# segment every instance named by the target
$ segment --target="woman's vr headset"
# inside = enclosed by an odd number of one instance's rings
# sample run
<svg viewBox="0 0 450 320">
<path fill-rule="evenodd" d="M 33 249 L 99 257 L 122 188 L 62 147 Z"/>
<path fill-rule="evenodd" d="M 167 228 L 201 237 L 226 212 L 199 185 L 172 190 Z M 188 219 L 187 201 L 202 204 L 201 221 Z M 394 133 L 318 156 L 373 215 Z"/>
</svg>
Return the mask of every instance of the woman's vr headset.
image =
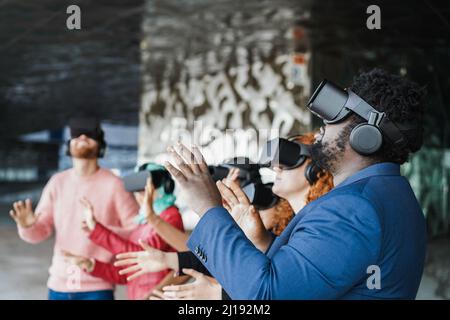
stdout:
<svg viewBox="0 0 450 320">
<path fill-rule="evenodd" d="M 374 153 L 381 148 L 383 140 L 383 136 L 389 140 L 394 146 L 403 147 L 407 141 L 397 125 L 389 119 L 384 112 L 379 112 L 357 95 L 349 89 L 345 90 L 341 88 L 329 81 L 323 80 L 319 85 L 311 97 L 308 103 L 308 107 L 311 112 L 323 119 L 325 124 L 333 124 L 344 120 L 352 111 L 367 121 L 356 126 L 352 131 L 350 135 L 350 146 L 357 152 L 363 155 L 369 155 Z"/>
<path fill-rule="evenodd" d="M 251 183 L 243 188 L 243 191 L 247 196 L 252 204 L 256 209 L 261 210 L 265 210 L 274 207 L 278 202 L 280 198 L 272 192 L 273 183 L 269 183 L 265 184 L 261 183 Z"/>
<path fill-rule="evenodd" d="M 122 179 L 124 183 L 125 189 L 129 192 L 137 192 L 144 191 L 148 177 L 152 177 L 151 178 L 152 183 L 156 189 L 164 185 L 164 193 L 172 193 L 174 189 L 174 183 L 168 171 L 162 170 L 155 170 L 153 171 L 143 170 L 123 177 Z"/>
<path fill-rule="evenodd" d="M 282 138 L 276 138 L 268 141 L 263 148 L 258 163 L 263 167 L 278 167 L 284 170 L 291 170 L 303 165 L 307 158 L 311 158 L 310 147 L 309 145 L 304 144 L 294 141 Z M 311 186 L 317 180 L 320 169 L 312 160 L 305 169 L 305 177 Z"/>
<path fill-rule="evenodd" d="M 262 150 L 258 163 L 263 167 L 279 167 L 285 170 L 293 169 L 298 167 L 303 164 L 307 157 L 310 157 L 310 151 L 308 146 L 294 141 L 290 141 L 286 139 L 282 138 L 277 138 L 267 141 Z"/>
</svg>

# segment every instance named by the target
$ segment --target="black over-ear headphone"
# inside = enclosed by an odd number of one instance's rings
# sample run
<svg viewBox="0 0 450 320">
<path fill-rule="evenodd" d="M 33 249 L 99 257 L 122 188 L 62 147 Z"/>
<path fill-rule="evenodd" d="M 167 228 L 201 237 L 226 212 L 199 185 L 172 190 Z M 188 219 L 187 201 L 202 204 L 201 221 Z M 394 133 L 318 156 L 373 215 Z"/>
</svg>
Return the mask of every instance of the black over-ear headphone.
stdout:
<svg viewBox="0 0 450 320">
<path fill-rule="evenodd" d="M 379 127 L 379 122 L 383 118 L 383 113 L 379 112 L 374 109 L 361 98 L 355 94 L 351 90 L 347 90 L 349 97 L 348 101 L 345 105 L 350 106 L 356 106 L 361 109 L 354 113 L 359 114 L 363 112 L 368 115 L 367 122 L 362 123 L 353 128 L 350 134 L 349 141 L 351 147 L 358 153 L 364 155 L 369 155 L 374 153 L 380 149 L 383 142 L 383 136 Z"/>
<path fill-rule="evenodd" d="M 315 164 L 311 157 L 309 157 L 310 161 L 306 167 L 305 170 L 305 177 L 309 184 L 312 185 L 316 182 L 319 177 L 319 173 L 323 170 L 320 167 Z M 303 136 L 301 135 L 294 135 L 287 138 L 288 140 L 293 142 L 297 142 L 297 138 Z M 306 157 L 303 158 L 305 159 L 301 162 L 300 166 L 305 160 L 306 162 Z"/>
<path fill-rule="evenodd" d="M 366 121 L 353 128 L 350 134 L 349 143 L 353 150 L 362 155 L 370 155 L 378 151 L 381 147 L 385 137 L 393 146 L 403 148 L 408 144 L 408 138 L 401 132 L 418 127 L 416 123 L 410 123 L 402 125 L 395 123 L 389 119 L 385 113 L 378 111 L 363 99 L 349 89 L 345 90 L 330 81 L 323 80 L 314 92 L 307 104 L 309 110 L 323 119 L 325 124 L 332 124 L 337 123 L 345 119 L 352 112 L 360 116 Z"/>
</svg>

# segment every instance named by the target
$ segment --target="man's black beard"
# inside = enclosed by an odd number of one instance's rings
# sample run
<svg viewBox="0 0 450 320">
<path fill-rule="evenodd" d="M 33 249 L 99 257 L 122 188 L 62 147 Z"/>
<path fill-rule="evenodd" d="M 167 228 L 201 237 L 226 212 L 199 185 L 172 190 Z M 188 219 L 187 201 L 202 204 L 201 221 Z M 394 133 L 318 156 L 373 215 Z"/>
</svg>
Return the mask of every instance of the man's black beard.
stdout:
<svg viewBox="0 0 450 320">
<path fill-rule="evenodd" d="M 322 169 L 331 173 L 332 174 L 337 171 L 337 169 L 339 166 L 339 162 L 342 161 L 343 155 L 345 151 L 345 147 L 349 137 L 350 126 L 346 126 L 332 143 L 328 142 L 322 144 L 322 138 L 314 143 L 311 148 L 311 157 L 314 162 Z"/>
<path fill-rule="evenodd" d="M 330 147 L 330 143 L 322 143 L 322 140 L 319 140 L 312 145 L 311 150 L 311 157 L 315 164 L 325 171 L 332 172 L 337 159 L 337 155 L 334 148 Z"/>
</svg>

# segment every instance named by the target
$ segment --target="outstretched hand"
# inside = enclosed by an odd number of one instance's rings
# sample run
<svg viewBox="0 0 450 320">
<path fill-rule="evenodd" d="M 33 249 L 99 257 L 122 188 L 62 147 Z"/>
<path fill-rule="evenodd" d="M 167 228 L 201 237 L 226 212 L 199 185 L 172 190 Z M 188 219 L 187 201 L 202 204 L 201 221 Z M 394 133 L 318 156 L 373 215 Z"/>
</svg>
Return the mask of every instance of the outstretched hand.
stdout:
<svg viewBox="0 0 450 320">
<path fill-rule="evenodd" d="M 229 186 L 233 183 L 238 183 L 238 178 L 240 173 L 240 169 L 238 168 L 233 167 L 232 169 L 231 167 L 225 179 L 222 180 L 222 182 L 224 182 L 226 186 L 231 187 Z"/>
<path fill-rule="evenodd" d="M 113 265 L 117 267 L 128 266 L 128 267 L 119 271 L 120 275 L 128 274 L 132 274 L 126 278 L 130 281 L 144 274 L 148 273 L 161 271 L 168 268 L 177 269 L 178 267 L 178 261 L 176 252 L 165 252 L 151 247 L 140 239 L 139 242 L 144 251 L 121 253 L 116 256 L 117 261 Z M 172 260 L 176 257 L 176 261 Z"/>
<path fill-rule="evenodd" d="M 32 226 L 36 222 L 37 218 L 32 209 L 32 204 L 30 199 L 25 199 L 25 203 L 22 201 L 18 201 L 13 203 L 13 210 L 10 210 L 9 214 L 19 227 L 23 228 L 27 228 Z"/>
<path fill-rule="evenodd" d="M 191 283 L 179 285 L 172 285 L 163 287 L 164 293 L 158 295 L 159 298 L 167 300 L 222 300 L 222 288 L 220 284 L 213 278 L 205 275 L 195 270 L 191 269 L 183 269 L 183 273 L 189 275 L 195 279 L 195 281 Z"/>
<path fill-rule="evenodd" d="M 258 211 L 250 202 L 248 198 L 237 182 L 229 183 L 228 187 L 223 181 L 218 181 L 217 185 L 223 199 L 224 207 L 229 211 L 233 218 L 242 230 L 248 239 L 259 249 L 264 252 L 268 247 L 272 239 L 269 232 L 265 227 Z"/>
<path fill-rule="evenodd" d="M 173 163 L 166 162 L 165 166 L 170 173 L 179 184 L 183 193 L 189 201 L 189 207 L 201 217 L 211 208 L 222 205 L 222 200 L 219 191 L 214 182 L 210 174 L 206 163 L 198 148 L 194 146 L 191 152 L 187 147 L 180 143 L 167 149 Z"/>
<path fill-rule="evenodd" d="M 147 178 L 144 197 L 142 205 L 144 206 L 145 213 L 147 220 L 150 224 L 153 224 L 157 222 L 159 218 L 156 214 L 153 208 L 153 199 L 155 191 L 155 189 L 150 176 L 150 177 Z"/>
<path fill-rule="evenodd" d="M 72 264 L 76 265 L 82 269 L 87 272 L 92 272 L 94 268 L 95 264 L 95 260 L 91 259 L 81 256 L 73 254 L 67 251 L 63 251 L 63 253 L 65 260 Z"/>
<path fill-rule="evenodd" d="M 94 209 L 92 205 L 87 198 L 84 197 L 80 199 L 80 203 L 83 205 L 84 209 L 83 214 L 84 212 L 84 219 L 82 223 L 82 229 L 87 232 L 92 232 L 95 228 L 96 224 L 96 220 L 94 216 Z"/>
</svg>

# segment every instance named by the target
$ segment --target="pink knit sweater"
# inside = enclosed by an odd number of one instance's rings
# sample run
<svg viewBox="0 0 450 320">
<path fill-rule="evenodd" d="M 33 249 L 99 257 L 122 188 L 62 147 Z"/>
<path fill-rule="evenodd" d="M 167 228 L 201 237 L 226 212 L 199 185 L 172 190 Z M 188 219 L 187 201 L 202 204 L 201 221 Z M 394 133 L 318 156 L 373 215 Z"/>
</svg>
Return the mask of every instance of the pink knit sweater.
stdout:
<svg viewBox="0 0 450 320">
<path fill-rule="evenodd" d="M 19 228 L 19 236 L 24 240 L 30 243 L 38 243 L 47 239 L 55 232 L 55 240 L 53 258 L 49 271 L 50 275 L 47 285 L 50 289 L 61 292 L 80 292 L 113 289 L 114 285 L 100 278 L 92 276 L 66 261 L 62 253 L 64 251 L 74 254 L 107 262 L 113 259 L 112 254 L 103 248 L 94 244 L 82 229 L 82 222 L 84 218 L 82 204 L 78 201 L 84 196 L 93 204 L 95 219 L 115 232 L 126 237 L 135 226 L 133 219 L 138 212 L 139 207 L 132 194 L 126 191 L 120 178 L 115 176 L 111 171 L 101 168 L 91 176 L 83 177 L 75 175 L 74 168 L 56 174 L 51 178 L 45 187 L 35 211 L 38 216 L 37 222 L 30 228 Z"/>
</svg>

